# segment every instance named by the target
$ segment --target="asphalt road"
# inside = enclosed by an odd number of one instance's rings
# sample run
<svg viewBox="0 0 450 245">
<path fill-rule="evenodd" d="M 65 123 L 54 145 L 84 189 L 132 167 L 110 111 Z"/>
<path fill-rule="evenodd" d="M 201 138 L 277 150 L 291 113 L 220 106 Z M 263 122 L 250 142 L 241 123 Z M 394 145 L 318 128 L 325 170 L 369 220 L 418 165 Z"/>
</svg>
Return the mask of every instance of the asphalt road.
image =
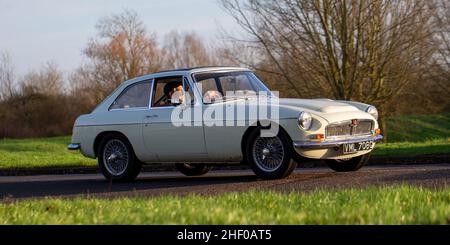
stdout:
<svg viewBox="0 0 450 245">
<path fill-rule="evenodd" d="M 134 196 L 155 196 L 165 194 L 185 195 L 190 194 L 211 195 L 234 191 L 243 191 L 251 189 L 256 189 L 282 191 L 298 191 L 305 192 L 314 190 L 319 188 L 334 189 L 353 187 L 382 186 L 400 184 L 408 184 L 437 189 L 450 186 L 450 164 L 433 165 L 384 166 L 380 167 L 368 166 L 356 172 L 346 173 L 337 173 L 327 168 L 305 169 L 297 169 L 289 178 L 268 181 L 259 179 L 249 170 L 231 170 L 214 171 L 204 176 L 198 177 L 186 177 L 174 172 L 142 173 L 134 183 L 108 183 L 100 174 L 66 175 L 14 176 L 0 177 L 0 199 L 7 198 L 40 198 L 50 196 L 68 197 L 87 196 L 103 197 Z"/>
</svg>

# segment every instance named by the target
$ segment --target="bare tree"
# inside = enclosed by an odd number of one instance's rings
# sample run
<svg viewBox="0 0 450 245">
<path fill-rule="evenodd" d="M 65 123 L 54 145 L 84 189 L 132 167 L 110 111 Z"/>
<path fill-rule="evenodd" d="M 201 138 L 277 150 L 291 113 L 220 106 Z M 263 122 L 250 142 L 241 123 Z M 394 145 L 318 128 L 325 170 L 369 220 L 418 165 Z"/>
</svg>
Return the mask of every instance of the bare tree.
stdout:
<svg viewBox="0 0 450 245">
<path fill-rule="evenodd" d="M 445 0 L 436 0 L 431 3 L 433 7 L 437 9 L 435 17 L 437 22 L 437 30 L 434 37 L 438 48 L 436 55 L 434 55 L 434 67 L 430 70 L 432 78 L 436 81 L 437 87 L 438 85 L 444 94 L 450 94 L 450 2 Z"/>
<path fill-rule="evenodd" d="M 38 93 L 40 94 L 52 96 L 59 95 L 63 93 L 64 86 L 63 75 L 56 64 L 51 62 L 49 62 L 41 67 L 39 71 L 32 71 L 26 74 L 20 82 L 20 89 L 23 94 L 34 94 Z"/>
<path fill-rule="evenodd" d="M 450 2 L 446 0 L 425 1 L 433 11 L 432 19 L 434 23 L 431 47 L 434 47 L 431 59 L 426 60 L 422 60 L 423 72 L 414 77 L 402 92 L 402 95 L 392 100 L 395 107 L 391 107 L 395 114 L 405 114 L 418 113 L 422 114 L 450 112 L 450 98 L 448 95 L 450 92 Z"/>
<path fill-rule="evenodd" d="M 73 125 L 73 121 L 79 113 L 71 107 L 72 100 L 64 93 L 63 78 L 63 74 L 54 63 L 47 63 L 38 70 L 26 73 L 17 83 L 10 96 L 0 102 L 0 137 L 30 137 L 49 136 L 64 135 L 69 133 Z"/>
<path fill-rule="evenodd" d="M 312 1 L 298 0 L 283 0 L 249 1 L 223 0 L 223 5 L 252 37 L 254 42 L 258 42 L 275 64 L 274 71 L 283 74 L 284 78 L 292 83 L 292 87 L 302 94 L 314 90 L 338 99 L 361 99 L 373 103 L 384 101 L 389 97 L 398 93 L 408 80 L 406 75 L 411 72 L 410 66 L 429 53 L 426 40 L 430 35 L 428 31 L 429 17 L 426 6 L 422 1 L 345 1 L 319 0 Z"/>
<path fill-rule="evenodd" d="M 376 1 L 366 0 L 356 1 L 344 0 L 340 1 L 330 0 L 271 0 L 255 1 L 221 0 L 222 5 L 251 37 L 248 42 L 258 44 L 273 65 L 267 72 L 277 74 L 289 83 L 292 90 L 296 91 L 298 96 L 321 97 L 325 96 L 337 99 L 357 100 L 377 105 L 384 115 L 387 111 L 387 106 L 392 99 L 400 94 L 406 85 L 424 71 L 424 61 L 429 60 L 434 51 L 431 42 L 433 22 L 431 18 L 433 9 L 429 8 L 425 1 L 416 0 L 406 1 Z"/>
<path fill-rule="evenodd" d="M 161 69 L 162 57 L 160 49 L 157 46 L 156 35 L 147 33 L 145 26 L 139 18 L 136 12 L 128 10 L 120 14 L 107 17 L 100 20 L 96 26 L 97 32 L 97 36 L 89 42 L 84 52 L 88 59 L 88 62 L 82 65 L 77 71 L 77 75 L 72 76 L 74 83 L 83 83 L 76 86 L 95 88 L 96 95 L 92 98 L 97 98 L 95 102 L 97 103 L 111 92 L 116 87 L 124 81 L 135 77 L 141 75 L 153 72 Z"/>
<path fill-rule="evenodd" d="M 12 62 L 11 56 L 7 53 L 5 52 L 0 54 L 0 101 L 5 100 L 6 100 L 12 96 L 15 92 L 15 75 L 14 68 Z"/>
<path fill-rule="evenodd" d="M 166 36 L 163 48 L 164 48 L 165 52 L 165 64 L 166 68 L 183 68 L 214 65 L 215 61 L 211 51 L 205 45 L 200 37 L 194 32 L 190 33 L 180 33 L 173 31 Z"/>
</svg>

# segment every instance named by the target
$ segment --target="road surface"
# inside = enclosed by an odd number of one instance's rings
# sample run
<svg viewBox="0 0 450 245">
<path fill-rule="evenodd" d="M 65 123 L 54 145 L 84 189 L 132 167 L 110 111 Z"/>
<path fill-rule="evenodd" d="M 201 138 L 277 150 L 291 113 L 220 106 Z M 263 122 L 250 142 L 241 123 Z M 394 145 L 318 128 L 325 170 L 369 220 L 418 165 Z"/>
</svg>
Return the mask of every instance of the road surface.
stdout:
<svg viewBox="0 0 450 245">
<path fill-rule="evenodd" d="M 338 173 L 326 168 L 304 169 L 297 169 L 290 177 L 279 180 L 262 180 L 257 178 L 251 170 L 228 170 L 214 171 L 204 176 L 198 177 L 186 177 L 174 172 L 142 173 L 134 183 L 109 183 L 99 174 L 67 175 L 15 176 L 0 176 L 0 199 L 7 198 L 40 198 L 49 196 L 54 197 L 66 197 L 89 196 L 99 197 L 146 196 L 155 196 L 166 194 L 186 195 L 190 194 L 211 195 L 235 191 L 243 191 L 253 189 L 281 191 L 295 191 L 306 192 L 320 188 L 331 189 L 336 189 L 352 187 L 383 186 L 401 184 L 408 184 L 430 188 L 442 188 L 450 186 L 450 164 L 433 165 L 383 166 L 382 167 L 368 166 L 356 172 L 346 173 Z"/>
</svg>

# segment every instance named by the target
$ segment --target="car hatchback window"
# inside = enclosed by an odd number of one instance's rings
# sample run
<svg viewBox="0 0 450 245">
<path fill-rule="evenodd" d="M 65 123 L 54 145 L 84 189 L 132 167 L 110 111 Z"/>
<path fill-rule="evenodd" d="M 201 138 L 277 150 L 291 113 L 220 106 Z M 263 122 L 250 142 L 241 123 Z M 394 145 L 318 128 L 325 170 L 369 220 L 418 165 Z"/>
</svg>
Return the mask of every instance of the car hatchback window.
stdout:
<svg viewBox="0 0 450 245">
<path fill-rule="evenodd" d="M 144 83 L 139 83 L 132 85 L 125 90 L 114 102 L 109 109 L 118 109 L 141 108 L 147 108 L 149 104 L 150 94 L 150 82 L 142 82 Z"/>
</svg>

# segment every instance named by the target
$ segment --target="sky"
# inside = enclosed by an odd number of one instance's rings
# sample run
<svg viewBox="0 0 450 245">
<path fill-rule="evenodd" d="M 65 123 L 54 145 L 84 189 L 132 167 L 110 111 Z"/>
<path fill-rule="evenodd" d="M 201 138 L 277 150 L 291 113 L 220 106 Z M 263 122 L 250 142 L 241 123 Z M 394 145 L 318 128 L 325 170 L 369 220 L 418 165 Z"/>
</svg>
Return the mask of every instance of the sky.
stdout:
<svg viewBox="0 0 450 245">
<path fill-rule="evenodd" d="M 69 72 L 73 70 L 81 63 L 84 58 L 82 51 L 89 39 L 95 36 L 95 24 L 103 17 L 122 12 L 127 9 L 136 11 L 146 26 L 148 31 L 156 32 L 160 37 L 173 30 L 182 31 L 195 31 L 205 39 L 214 41 L 218 33 L 216 27 L 220 26 L 227 30 L 233 31 L 238 27 L 232 18 L 221 8 L 216 0 L 69 0 L 0 0 L 0 52 L 6 52 L 10 54 L 17 73 L 21 75 L 31 70 L 37 70 L 47 62 L 55 62 L 63 72 Z"/>
</svg>

